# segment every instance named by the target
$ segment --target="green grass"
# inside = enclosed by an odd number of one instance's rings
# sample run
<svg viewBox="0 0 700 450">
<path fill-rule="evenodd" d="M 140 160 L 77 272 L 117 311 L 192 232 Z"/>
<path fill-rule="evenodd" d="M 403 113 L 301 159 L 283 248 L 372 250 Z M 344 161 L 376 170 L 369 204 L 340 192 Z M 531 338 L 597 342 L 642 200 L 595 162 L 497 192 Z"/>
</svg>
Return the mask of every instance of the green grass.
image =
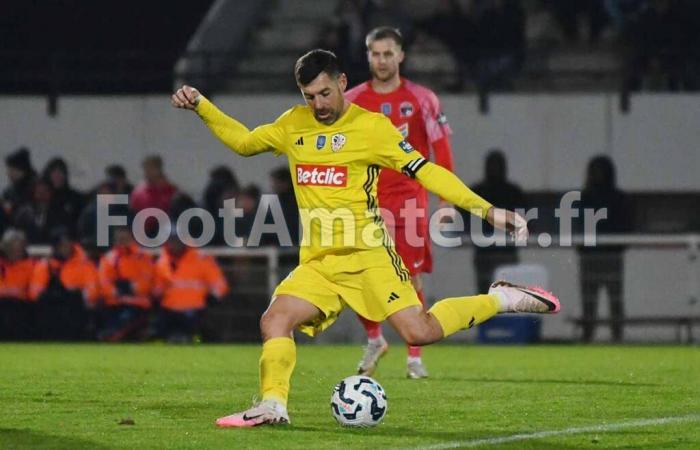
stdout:
<svg viewBox="0 0 700 450">
<path fill-rule="evenodd" d="M 388 393 L 389 411 L 383 423 L 374 429 L 356 430 L 338 428 L 330 414 L 329 399 L 333 384 L 353 372 L 362 349 L 349 346 L 300 346 L 290 401 L 291 426 L 238 430 L 214 428 L 213 419 L 248 406 L 257 390 L 258 346 L 221 346 L 5 344 L 0 345 L 0 449 L 222 449 L 403 448 L 634 420 L 700 414 L 700 350 L 692 347 L 621 347 L 539 346 L 527 347 L 437 346 L 425 349 L 425 359 L 432 376 L 429 380 L 412 381 L 404 378 L 405 351 L 396 345 L 382 362 L 377 378 Z M 610 431 L 541 438 L 487 447 L 510 449 L 570 449 L 593 448 L 700 449 L 700 421 Z M 132 419 L 134 425 L 119 425 L 121 419 Z"/>
</svg>

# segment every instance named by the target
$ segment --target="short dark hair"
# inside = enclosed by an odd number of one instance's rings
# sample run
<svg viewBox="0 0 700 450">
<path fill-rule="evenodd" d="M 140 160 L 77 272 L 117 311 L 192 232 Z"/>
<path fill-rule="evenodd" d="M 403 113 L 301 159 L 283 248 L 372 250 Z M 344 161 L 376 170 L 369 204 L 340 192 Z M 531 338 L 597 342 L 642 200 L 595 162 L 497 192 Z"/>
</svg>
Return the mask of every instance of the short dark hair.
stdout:
<svg viewBox="0 0 700 450">
<path fill-rule="evenodd" d="M 369 46 L 374 42 L 378 40 L 387 39 L 392 39 L 399 47 L 403 47 L 403 37 L 399 29 L 387 26 L 381 26 L 373 29 L 367 34 L 365 41 L 366 46 L 369 50 Z"/>
<path fill-rule="evenodd" d="M 305 86 L 312 82 L 322 71 L 336 79 L 341 72 L 339 60 L 336 55 L 331 51 L 320 49 L 314 49 L 301 56 L 296 62 L 295 67 L 295 77 L 298 85 Z"/>
</svg>

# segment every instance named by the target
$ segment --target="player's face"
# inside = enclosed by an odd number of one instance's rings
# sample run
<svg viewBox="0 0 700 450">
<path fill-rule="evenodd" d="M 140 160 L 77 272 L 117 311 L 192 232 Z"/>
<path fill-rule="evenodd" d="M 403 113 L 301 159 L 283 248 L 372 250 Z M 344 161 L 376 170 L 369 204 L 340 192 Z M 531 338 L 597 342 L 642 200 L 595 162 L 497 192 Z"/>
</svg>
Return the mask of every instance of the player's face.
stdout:
<svg viewBox="0 0 700 450">
<path fill-rule="evenodd" d="M 368 53 L 368 57 L 370 72 L 373 78 L 382 81 L 387 81 L 398 75 L 399 71 L 399 66 L 404 58 L 404 53 L 399 45 L 392 39 L 386 39 L 376 40 L 369 45 Z"/>
<path fill-rule="evenodd" d="M 312 82 L 305 86 L 299 86 L 308 106 L 312 109 L 316 120 L 326 125 L 330 125 L 337 121 L 343 111 L 344 105 L 344 98 L 343 93 L 347 86 L 347 79 L 344 73 L 335 78 L 322 71 Z"/>
</svg>

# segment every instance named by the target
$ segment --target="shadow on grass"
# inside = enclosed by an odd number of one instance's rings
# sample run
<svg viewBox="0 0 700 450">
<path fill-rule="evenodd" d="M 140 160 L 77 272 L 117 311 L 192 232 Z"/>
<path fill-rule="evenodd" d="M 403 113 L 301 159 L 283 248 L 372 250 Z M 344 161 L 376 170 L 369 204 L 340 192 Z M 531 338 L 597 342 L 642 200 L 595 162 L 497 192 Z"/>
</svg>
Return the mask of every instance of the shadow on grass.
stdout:
<svg viewBox="0 0 700 450">
<path fill-rule="evenodd" d="M 519 379 L 497 378 L 476 378 L 454 377 L 436 377 L 433 381 L 451 381 L 472 382 L 495 383 L 539 384 L 562 384 L 579 385 L 602 386 L 617 386 L 632 387 L 657 387 L 663 385 L 658 383 L 641 383 L 618 381 L 590 380 L 574 380 L 552 379 Z"/>
<path fill-rule="evenodd" d="M 51 450 L 106 450 L 110 447 L 88 440 L 47 434 L 32 430 L 11 428 L 0 428 L 0 448 L 6 450 L 28 450 L 32 449 Z"/>
</svg>

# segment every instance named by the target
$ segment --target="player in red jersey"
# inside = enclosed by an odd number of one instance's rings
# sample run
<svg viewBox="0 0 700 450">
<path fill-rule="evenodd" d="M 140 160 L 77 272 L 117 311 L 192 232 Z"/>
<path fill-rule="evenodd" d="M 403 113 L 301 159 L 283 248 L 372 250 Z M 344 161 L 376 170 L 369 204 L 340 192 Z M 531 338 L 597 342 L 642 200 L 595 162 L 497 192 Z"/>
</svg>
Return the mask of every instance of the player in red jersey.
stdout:
<svg viewBox="0 0 700 450">
<path fill-rule="evenodd" d="M 429 89 L 401 77 L 399 67 L 404 58 L 403 39 L 399 30 L 389 27 L 378 27 L 369 32 L 366 38 L 366 43 L 371 79 L 346 92 L 347 99 L 370 111 L 380 112 L 387 116 L 409 143 L 428 160 L 432 154 L 436 163 L 451 171 L 453 170 L 453 160 L 449 140 L 451 131 L 436 95 Z M 388 228 L 394 231 L 393 235 L 397 251 L 412 275 L 412 281 L 422 303 L 425 303 L 422 287 L 421 273 L 432 273 L 432 257 L 429 233 L 428 204 L 427 191 L 417 182 L 389 169 L 383 169 L 380 174 L 378 188 L 379 203 Z M 370 375 L 375 371 L 378 360 L 388 351 L 388 345 L 383 336 L 380 324 L 358 316 L 367 331 L 368 345 L 358 367 L 358 374 Z M 409 378 L 427 378 L 427 371 L 421 359 L 421 347 L 408 346 L 407 374 Z M 441 200 L 440 206 L 448 206 Z"/>
</svg>

